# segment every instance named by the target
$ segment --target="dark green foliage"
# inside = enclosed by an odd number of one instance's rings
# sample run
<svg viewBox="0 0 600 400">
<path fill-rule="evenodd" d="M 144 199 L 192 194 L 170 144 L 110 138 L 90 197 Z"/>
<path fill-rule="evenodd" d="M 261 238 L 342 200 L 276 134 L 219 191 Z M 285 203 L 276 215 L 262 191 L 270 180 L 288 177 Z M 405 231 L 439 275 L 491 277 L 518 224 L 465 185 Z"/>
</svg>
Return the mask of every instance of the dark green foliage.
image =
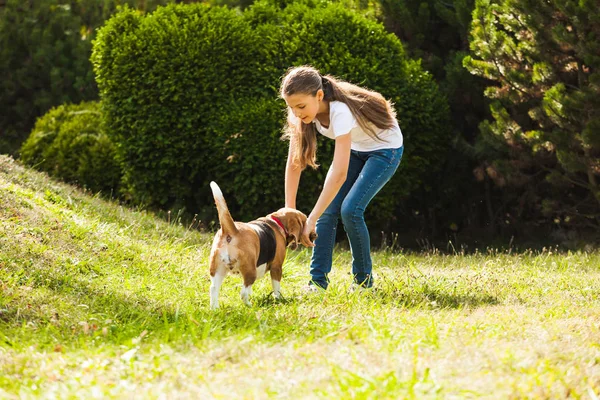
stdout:
<svg viewBox="0 0 600 400">
<path fill-rule="evenodd" d="M 0 87 L 0 153 L 10 153 L 14 155 L 31 130 L 37 118 L 46 113 L 50 108 L 63 104 L 97 99 L 98 95 L 91 64 L 89 60 L 95 31 L 116 9 L 117 4 L 129 4 L 144 11 L 151 11 L 159 5 L 170 3 L 174 0 L 53 0 L 35 1 L 7 0 L 0 2 Z"/>
<path fill-rule="evenodd" d="M 202 2 L 215 6 L 219 6 L 238 7 L 242 9 L 246 8 L 253 4 L 255 0 L 206 0 Z"/>
<path fill-rule="evenodd" d="M 52 109 L 37 121 L 35 127 L 21 149 L 22 160 L 25 164 L 33 166 L 67 182 L 76 183 L 95 192 L 101 191 L 110 193 L 117 189 L 121 176 L 120 168 L 115 159 L 116 154 L 115 147 L 102 129 L 102 120 L 99 104 L 94 102 L 89 102 L 76 105 L 63 105 Z"/>
<path fill-rule="evenodd" d="M 94 49 L 93 60 L 108 122 L 108 132 L 119 146 L 129 191 L 137 201 L 165 208 L 185 206 L 188 211 L 214 215 L 214 208 L 208 185 L 209 180 L 216 180 L 222 188 L 237 219 L 250 219 L 283 206 L 283 175 L 288 143 L 278 140 L 285 119 L 284 102 L 277 97 L 280 78 L 291 65 L 312 64 L 321 70 L 378 91 L 395 102 L 407 145 L 402 171 L 375 208 L 379 222 L 391 221 L 400 197 L 427 183 L 427 174 L 435 172 L 449 138 L 447 107 L 431 77 L 422 70 L 417 62 L 407 59 L 398 40 L 379 25 L 338 6 L 315 2 L 311 4 L 293 4 L 283 10 L 269 2 L 259 2 L 244 12 L 200 5 L 169 6 L 145 17 L 131 10 L 125 10 L 111 19 L 99 33 Z M 303 174 L 298 207 L 307 211 L 314 203 L 332 154 L 332 141 L 322 139 L 318 154 L 322 169 Z"/>
<path fill-rule="evenodd" d="M 487 88 L 486 94 L 494 100 L 491 109 L 495 121 L 481 123 L 482 138 L 478 146 L 486 174 L 498 185 L 511 187 L 510 218 L 537 218 L 541 216 L 566 223 L 597 223 L 600 216 L 600 128 L 600 10 L 593 1 L 500 1 L 477 0 L 473 25 L 472 57 L 466 57 L 465 64 L 472 73 L 493 80 L 496 84 Z"/>
<path fill-rule="evenodd" d="M 371 0 L 377 4 L 378 11 L 377 15 L 389 31 L 394 32 L 401 40 L 410 58 L 421 58 L 424 69 L 431 73 L 438 83 L 441 91 L 447 97 L 450 108 L 453 137 L 447 144 L 447 152 L 441 161 L 445 162 L 442 172 L 431 177 L 428 181 L 432 189 L 414 193 L 407 205 L 410 210 L 417 215 L 417 224 L 429 227 L 426 235 L 437 236 L 459 221 L 470 218 L 479 211 L 464 207 L 466 203 L 474 202 L 479 203 L 480 189 L 471 172 L 475 163 L 455 144 L 464 142 L 472 143 L 478 134 L 478 123 L 488 115 L 487 103 L 483 95 L 485 80 L 470 74 L 462 65 L 462 60 L 469 49 L 468 33 L 475 0 Z"/>
<path fill-rule="evenodd" d="M 468 44 L 468 32 L 474 0 L 421 0 L 417 1 L 401 0 L 378 0 L 381 16 L 387 28 L 403 40 L 413 55 L 423 59 L 427 68 L 437 73 L 436 77 L 442 77 L 445 61 L 451 53 L 461 49 L 465 49 Z"/>
<path fill-rule="evenodd" d="M 470 75 L 462 65 L 462 60 L 469 49 L 469 31 L 474 0 L 422 0 L 418 1 L 402 0 L 375 0 L 379 5 L 380 18 L 389 30 L 397 35 L 405 46 L 409 57 L 422 59 L 424 69 L 432 73 L 449 100 L 453 116 L 453 126 L 467 140 L 472 140 L 477 132 L 477 124 L 485 114 L 483 96 L 484 80 Z"/>
<path fill-rule="evenodd" d="M 283 192 L 284 172 L 287 153 L 287 142 L 280 141 L 282 121 L 284 117 L 283 106 L 275 97 L 264 97 L 260 98 L 247 98 L 232 104 L 227 112 L 220 113 L 216 119 L 213 132 L 208 132 L 209 136 L 215 138 L 208 145 L 211 151 L 204 163 L 207 179 L 216 180 L 225 192 L 229 206 L 243 219 L 253 219 L 283 206 Z M 208 206 L 210 215 L 213 216 L 212 196 L 209 186 L 205 184 L 196 188 L 201 196 L 196 197 L 196 209 Z M 208 210 L 202 209 L 205 216 Z"/>
<path fill-rule="evenodd" d="M 96 93 L 91 66 L 88 60 L 91 32 L 87 30 L 80 17 L 73 13 L 70 2 L 55 0 L 35 2 L 16 0 L 7 0 L 5 6 L 0 9 L 0 86 L 0 153 L 14 153 L 31 129 L 36 118 L 44 113 L 52 107 L 68 101 L 76 102 L 95 97 Z"/>
</svg>

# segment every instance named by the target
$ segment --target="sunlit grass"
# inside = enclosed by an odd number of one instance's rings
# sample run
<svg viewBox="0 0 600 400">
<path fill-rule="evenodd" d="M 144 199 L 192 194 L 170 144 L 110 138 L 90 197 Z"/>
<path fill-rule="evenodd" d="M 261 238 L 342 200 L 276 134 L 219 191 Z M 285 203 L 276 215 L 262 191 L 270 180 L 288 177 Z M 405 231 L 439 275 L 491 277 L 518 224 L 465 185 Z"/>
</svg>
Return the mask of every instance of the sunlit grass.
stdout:
<svg viewBox="0 0 600 400">
<path fill-rule="evenodd" d="M 600 392 L 600 252 L 529 251 L 513 254 L 493 250 L 471 254 L 414 253 L 398 251 L 375 252 L 376 289 L 367 293 L 349 293 L 351 254 L 338 248 L 328 292 L 305 297 L 301 290 L 308 279 L 309 251 L 289 251 L 284 273 L 281 302 L 273 300 L 268 278 L 255 284 L 252 307 L 245 307 L 239 298 L 240 278 L 233 276 L 224 281 L 220 311 L 209 311 L 207 260 L 212 236 L 181 225 L 175 217 L 169 224 L 142 210 L 131 210 L 56 182 L 0 156 L 0 397 L 17 398 L 39 397 L 60 398 L 119 397 L 160 398 L 595 398 Z"/>
</svg>

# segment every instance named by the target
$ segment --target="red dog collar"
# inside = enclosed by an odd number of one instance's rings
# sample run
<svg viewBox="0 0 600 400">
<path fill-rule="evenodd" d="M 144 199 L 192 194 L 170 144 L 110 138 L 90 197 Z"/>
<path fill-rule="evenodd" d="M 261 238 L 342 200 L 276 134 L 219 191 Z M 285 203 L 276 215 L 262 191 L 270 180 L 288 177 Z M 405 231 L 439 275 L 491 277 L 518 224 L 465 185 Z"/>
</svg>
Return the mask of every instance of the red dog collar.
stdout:
<svg viewBox="0 0 600 400">
<path fill-rule="evenodd" d="M 276 217 L 272 215 L 271 214 L 271 219 L 275 221 L 280 228 L 282 229 L 286 236 L 287 238 L 288 234 L 288 233 L 286 229 L 280 220 Z"/>
</svg>

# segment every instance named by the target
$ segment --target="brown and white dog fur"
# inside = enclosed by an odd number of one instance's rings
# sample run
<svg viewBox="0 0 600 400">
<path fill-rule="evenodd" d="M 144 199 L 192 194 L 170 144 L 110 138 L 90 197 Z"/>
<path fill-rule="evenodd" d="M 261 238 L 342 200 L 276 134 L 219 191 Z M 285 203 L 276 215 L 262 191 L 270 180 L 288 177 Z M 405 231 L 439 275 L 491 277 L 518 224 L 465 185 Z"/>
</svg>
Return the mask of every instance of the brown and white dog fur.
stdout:
<svg viewBox="0 0 600 400">
<path fill-rule="evenodd" d="M 210 256 L 210 275 L 211 279 L 210 294 L 210 304 L 212 309 L 218 308 L 219 304 L 218 300 L 220 288 L 224 279 L 229 272 L 242 274 L 243 284 L 241 292 L 241 297 L 245 304 L 250 305 L 250 297 L 255 280 L 263 277 L 269 270 L 271 278 L 273 293 L 276 298 L 280 298 L 280 284 L 282 276 L 282 269 L 288 244 L 293 249 L 297 248 L 299 241 L 306 246 L 309 239 L 302 238 L 302 233 L 307 219 L 306 215 L 296 209 L 284 208 L 248 223 L 236 222 L 232 219 L 225 200 L 219 187 L 214 181 L 210 184 L 218 211 L 219 219 L 221 227 L 214 238 Z M 275 240 L 274 258 L 258 266 L 259 257 L 261 246 L 259 235 L 260 229 L 266 230 L 270 228 L 273 232 Z M 314 240 L 317 234 L 311 234 L 310 240 Z"/>
</svg>

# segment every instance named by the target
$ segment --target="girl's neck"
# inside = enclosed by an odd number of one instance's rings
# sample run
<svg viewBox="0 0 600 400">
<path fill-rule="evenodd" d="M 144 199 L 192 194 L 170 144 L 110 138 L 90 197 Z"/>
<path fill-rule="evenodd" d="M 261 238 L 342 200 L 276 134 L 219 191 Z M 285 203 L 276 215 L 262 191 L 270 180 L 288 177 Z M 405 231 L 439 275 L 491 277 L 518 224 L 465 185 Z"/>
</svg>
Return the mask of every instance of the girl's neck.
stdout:
<svg viewBox="0 0 600 400">
<path fill-rule="evenodd" d="M 330 122 L 330 118 L 329 116 L 330 110 L 330 106 L 329 101 L 322 101 L 320 104 L 316 117 L 322 126 L 328 127 Z"/>
</svg>

